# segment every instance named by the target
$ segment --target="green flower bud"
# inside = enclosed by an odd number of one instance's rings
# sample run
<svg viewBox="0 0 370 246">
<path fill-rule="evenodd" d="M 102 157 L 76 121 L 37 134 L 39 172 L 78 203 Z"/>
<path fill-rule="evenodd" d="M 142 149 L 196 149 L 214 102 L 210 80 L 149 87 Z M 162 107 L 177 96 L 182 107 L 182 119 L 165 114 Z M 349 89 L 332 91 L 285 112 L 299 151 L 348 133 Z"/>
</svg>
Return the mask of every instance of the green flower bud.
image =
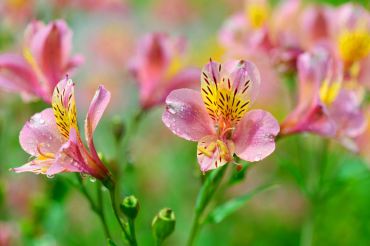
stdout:
<svg viewBox="0 0 370 246">
<path fill-rule="evenodd" d="M 140 205 L 138 199 L 134 196 L 133 195 L 125 197 L 120 205 L 120 208 L 124 215 L 125 214 L 128 218 L 132 219 L 135 219 L 140 209 Z"/>
<path fill-rule="evenodd" d="M 152 224 L 152 228 L 154 236 L 158 243 L 159 242 L 163 242 L 167 237 L 171 235 L 175 228 L 176 219 L 175 218 L 175 213 L 169 208 L 165 208 L 161 210 L 160 210 L 158 214 L 154 217 Z"/>
<path fill-rule="evenodd" d="M 115 139 L 118 143 L 120 141 L 125 133 L 125 125 L 122 119 L 118 116 L 114 116 L 112 119 L 111 123 L 112 125 L 112 131 Z"/>
</svg>

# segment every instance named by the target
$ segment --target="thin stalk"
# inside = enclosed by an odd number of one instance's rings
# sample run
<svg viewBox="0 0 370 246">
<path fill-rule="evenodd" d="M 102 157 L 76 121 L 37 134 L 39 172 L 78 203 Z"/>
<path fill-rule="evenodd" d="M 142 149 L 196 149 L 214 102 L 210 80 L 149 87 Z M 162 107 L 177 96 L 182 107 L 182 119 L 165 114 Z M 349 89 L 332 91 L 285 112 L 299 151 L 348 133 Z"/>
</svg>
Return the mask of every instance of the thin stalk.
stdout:
<svg viewBox="0 0 370 246">
<path fill-rule="evenodd" d="M 216 172 L 211 174 L 210 181 L 206 180 L 203 184 L 198 194 L 198 196 L 193 219 L 189 236 L 187 244 L 189 246 L 193 245 L 201 229 L 203 224 L 201 219 L 205 210 L 212 199 L 218 188 L 226 171 L 226 167 L 220 167 L 220 169 L 212 172 Z"/>
<path fill-rule="evenodd" d="M 137 244 L 136 241 L 136 234 L 135 227 L 135 223 L 134 219 L 130 218 L 128 218 L 128 223 L 131 237 L 136 244 Z"/>
<path fill-rule="evenodd" d="M 77 173 L 77 178 L 80 184 L 80 190 L 81 192 L 87 200 L 88 201 L 91 208 L 94 212 L 99 218 L 101 222 L 104 232 L 106 238 L 111 239 L 111 234 L 110 234 L 108 226 L 106 222 L 102 207 L 100 207 L 97 205 L 95 203 L 93 199 L 88 192 L 86 188 L 80 175 L 78 174 Z"/>
<path fill-rule="evenodd" d="M 115 192 L 115 186 L 114 188 L 110 190 L 111 204 L 116 218 L 125 236 L 131 246 L 135 246 L 137 245 L 136 238 L 132 238 L 127 229 L 124 223 L 120 217 L 118 212 Z"/>
<path fill-rule="evenodd" d="M 104 210 L 104 206 L 102 190 L 102 186 L 99 181 L 99 183 L 97 183 L 97 196 L 99 211 L 100 211 L 99 216 L 103 225 L 105 233 L 107 237 L 107 238 L 111 239 L 112 238 L 107 224 L 105 215 Z"/>
<path fill-rule="evenodd" d="M 314 227 L 313 214 L 312 208 L 310 205 L 309 211 L 306 217 L 301 231 L 300 246 L 311 246 L 313 242 Z"/>
</svg>

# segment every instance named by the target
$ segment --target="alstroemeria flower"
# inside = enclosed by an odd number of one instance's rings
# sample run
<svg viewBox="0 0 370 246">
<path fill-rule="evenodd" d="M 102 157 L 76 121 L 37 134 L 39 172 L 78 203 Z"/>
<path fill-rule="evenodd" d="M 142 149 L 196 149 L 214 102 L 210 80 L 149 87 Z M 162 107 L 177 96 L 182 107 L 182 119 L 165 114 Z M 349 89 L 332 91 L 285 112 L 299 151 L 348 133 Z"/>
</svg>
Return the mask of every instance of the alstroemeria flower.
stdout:
<svg viewBox="0 0 370 246">
<path fill-rule="evenodd" d="M 132 61 L 130 65 L 130 70 L 137 81 L 139 85 L 140 101 L 141 105 L 145 110 L 164 102 L 166 97 L 170 91 L 179 88 L 183 88 L 194 87 L 198 80 L 201 72 L 195 68 L 184 68 L 181 56 L 185 47 L 184 46 L 184 40 L 180 38 L 172 38 L 163 33 L 153 33 L 144 37 L 139 44 L 136 56 Z"/>
<path fill-rule="evenodd" d="M 305 53 L 300 56 L 298 60 L 299 92 L 299 101 L 296 108 L 286 119 L 282 124 L 282 129 L 281 134 L 284 135 L 303 132 L 309 132 L 328 137 L 336 137 L 345 145 L 353 150 L 355 148 L 349 144 L 350 140 L 360 134 L 364 129 L 366 123 L 360 107 L 360 100 L 353 91 L 346 89 L 343 85 L 343 74 L 342 63 L 334 58 L 326 48 L 320 46 L 316 48 L 310 53 Z"/>
<path fill-rule="evenodd" d="M 64 172 L 78 172 L 83 173 L 104 181 L 109 181 L 111 175 L 100 159 L 95 148 L 93 140 L 93 133 L 110 99 L 110 92 L 106 90 L 103 86 L 100 86 L 91 102 L 85 121 L 85 131 L 87 147 L 83 144 L 77 124 L 77 119 L 74 90 L 74 83 L 69 79 L 63 79 L 55 88 L 52 101 L 52 107 L 44 110 L 32 116 L 22 129 L 19 137 L 22 148 L 35 158 L 23 166 L 13 169 L 16 173 L 23 172 L 31 172 L 39 174 L 52 175 Z"/>
<path fill-rule="evenodd" d="M 25 39 L 23 51 L 23 55 L 8 53 L 0 54 L 0 87 L 8 91 L 20 93 L 26 99 L 34 97 L 40 98 L 49 104 L 51 102 L 53 90 L 56 85 L 65 75 L 82 62 L 82 57 L 78 56 L 70 57 L 71 42 L 72 34 L 67 25 L 63 20 L 59 20 L 51 22 L 47 25 L 39 21 L 34 21 L 29 24 L 25 32 Z"/>
<path fill-rule="evenodd" d="M 260 75 L 254 64 L 241 60 L 222 64 L 212 61 L 203 68 L 201 78 L 201 92 L 190 89 L 180 89 L 172 91 L 166 99 L 166 110 L 162 117 L 164 124 L 175 134 L 187 140 L 198 142 L 198 161 L 202 172 L 214 169 L 232 161 L 234 154 L 247 161 L 259 161 L 272 153 L 275 148 L 275 137 L 279 131 L 279 125 L 271 114 L 262 110 L 248 110 L 256 97 L 260 83 Z"/>
</svg>

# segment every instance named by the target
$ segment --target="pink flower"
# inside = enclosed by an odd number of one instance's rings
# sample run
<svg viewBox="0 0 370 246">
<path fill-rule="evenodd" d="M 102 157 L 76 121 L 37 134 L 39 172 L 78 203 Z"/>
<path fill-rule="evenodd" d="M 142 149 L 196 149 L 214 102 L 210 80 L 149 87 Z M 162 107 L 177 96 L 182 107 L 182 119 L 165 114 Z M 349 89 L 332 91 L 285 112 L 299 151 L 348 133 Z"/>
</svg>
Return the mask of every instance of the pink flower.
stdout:
<svg viewBox="0 0 370 246">
<path fill-rule="evenodd" d="M 63 172 L 78 172 L 90 175 L 98 179 L 105 181 L 110 180 L 110 173 L 100 159 L 95 148 L 93 140 L 93 133 L 110 99 L 110 92 L 106 90 L 103 86 L 100 86 L 91 102 L 85 121 L 85 131 L 87 147 L 83 144 L 77 124 L 77 119 L 74 90 L 74 83 L 69 79 L 65 79 L 58 83 L 54 91 L 52 101 L 52 107 L 34 115 L 24 126 L 20 133 L 19 137 L 22 148 L 28 153 L 35 158 L 21 167 L 12 169 L 17 173 L 22 172 L 33 172 L 39 174 L 54 175 Z"/>
<path fill-rule="evenodd" d="M 130 70 L 137 81 L 139 85 L 140 101 L 141 105 L 145 110 L 164 102 L 166 97 L 170 91 L 178 88 L 191 87 L 196 84 L 199 78 L 200 72 L 197 68 L 183 68 L 183 60 L 181 59 L 181 55 L 184 49 L 184 40 L 179 38 L 171 38 L 163 33 L 153 33 L 144 37 L 139 44 L 137 52 L 130 65 Z"/>
<path fill-rule="evenodd" d="M 234 153 L 244 160 L 253 162 L 261 160 L 271 154 L 275 148 L 274 137 L 279 133 L 279 125 L 271 114 L 262 110 L 247 111 L 256 97 L 260 83 L 260 78 L 258 70 L 252 63 L 241 60 L 221 64 L 212 61 L 203 68 L 201 78 L 201 93 L 191 89 L 180 89 L 172 91 L 166 99 L 166 110 L 162 117 L 164 124 L 175 134 L 187 140 L 198 142 L 198 160 L 201 171 L 205 172 L 233 161 Z"/>
<path fill-rule="evenodd" d="M 343 83 L 343 76 L 342 63 L 331 55 L 328 49 L 320 46 L 315 48 L 311 53 L 305 53 L 300 56 L 298 60 L 299 92 L 299 99 L 298 104 L 294 111 L 290 114 L 282 124 L 281 129 L 281 134 L 284 135 L 303 132 L 309 132 L 328 137 L 336 137 L 345 145 L 351 149 L 355 149 L 351 143 L 353 138 L 359 135 L 364 129 L 366 122 L 360 107 L 360 100 L 355 92 L 346 88 Z"/>
<path fill-rule="evenodd" d="M 53 90 L 57 83 L 68 73 L 82 62 L 82 58 L 79 56 L 70 57 L 71 42 L 72 34 L 67 25 L 63 20 L 57 20 L 46 25 L 38 21 L 34 21 L 29 24 L 25 32 L 25 43 L 22 55 L 7 53 L 0 55 L 0 87 L 8 91 L 20 93 L 25 99 L 32 97 L 38 97 L 48 103 L 51 101 Z"/>
</svg>

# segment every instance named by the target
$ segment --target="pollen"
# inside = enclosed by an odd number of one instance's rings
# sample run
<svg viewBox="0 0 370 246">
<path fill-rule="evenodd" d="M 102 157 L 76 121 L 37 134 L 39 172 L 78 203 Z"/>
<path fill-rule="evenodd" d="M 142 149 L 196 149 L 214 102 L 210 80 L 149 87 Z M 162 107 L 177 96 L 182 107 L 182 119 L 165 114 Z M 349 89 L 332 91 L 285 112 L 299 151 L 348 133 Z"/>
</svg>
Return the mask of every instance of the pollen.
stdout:
<svg viewBox="0 0 370 246">
<path fill-rule="evenodd" d="M 367 31 L 362 29 L 358 29 L 353 31 L 346 31 L 341 34 L 338 39 L 339 53 L 341 57 L 345 62 L 352 63 L 360 60 L 366 57 L 370 52 L 370 33 Z"/>
<path fill-rule="evenodd" d="M 256 29 L 261 28 L 265 23 L 268 17 L 268 11 L 267 7 L 261 4 L 251 4 L 246 7 L 246 14 L 251 26 Z"/>
</svg>

